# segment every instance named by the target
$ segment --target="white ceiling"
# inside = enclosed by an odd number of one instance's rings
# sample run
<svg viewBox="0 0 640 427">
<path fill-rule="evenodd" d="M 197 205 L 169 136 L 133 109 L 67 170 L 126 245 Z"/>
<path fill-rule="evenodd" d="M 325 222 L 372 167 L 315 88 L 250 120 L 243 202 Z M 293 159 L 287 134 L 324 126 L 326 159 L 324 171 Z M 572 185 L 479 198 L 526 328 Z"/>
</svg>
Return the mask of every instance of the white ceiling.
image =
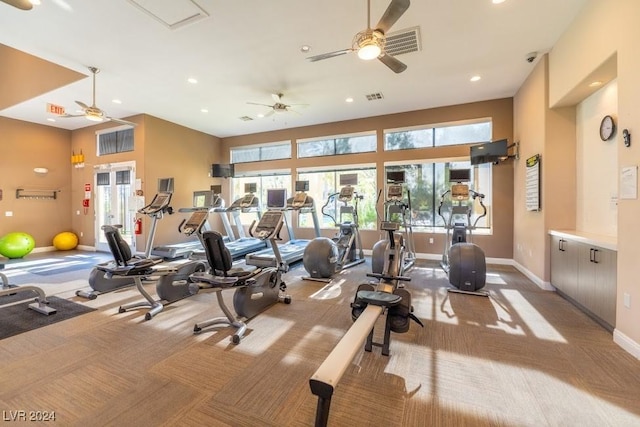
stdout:
<svg viewBox="0 0 640 427">
<path fill-rule="evenodd" d="M 126 0 L 41 0 L 43 4 L 25 12 L 0 2 L 0 43 L 88 75 L 87 66 L 98 66 L 96 104 L 113 117 L 121 118 L 144 113 L 219 137 L 239 135 L 513 96 L 534 65 L 525 60 L 527 52 L 548 52 L 587 0 L 509 0 L 496 6 L 489 0 L 414 0 L 408 10 L 392 28 L 391 32 L 419 26 L 422 51 L 396 56 L 409 67 L 404 73 L 395 74 L 378 61 L 364 62 L 353 53 L 312 63 L 305 57 L 350 47 L 354 34 L 366 28 L 366 0 L 193 0 L 210 16 L 175 29 L 168 28 Z M 73 130 L 94 124 L 81 117 L 47 121 L 46 103 L 63 105 L 70 114 L 76 113 L 75 99 L 91 105 L 91 78 L 87 78 L 1 111 L 1 116 Z M 273 105 L 272 93 L 284 93 L 283 102 L 309 105 L 295 108 L 301 113 L 280 113 L 259 120 L 257 113 L 266 113 L 269 108 L 246 104 L 250 101 Z M 376 24 L 391 0 L 371 0 L 372 27 Z M 175 6 L 176 0 L 139 0 L 168 6 L 172 14 L 184 10 Z M 380 91 L 385 99 L 367 102 L 366 95 Z M 198 9 L 187 0 L 180 0 L 188 10 Z M 301 53 L 300 46 L 310 44 L 311 52 Z M 481 81 L 470 83 L 470 76 L 481 75 Z M 186 82 L 189 76 L 198 79 L 197 85 Z M 354 97 L 354 103 L 345 103 L 346 97 Z M 241 115 L 256 119 L 242 122 Z M 117 97 L 123 104 L 111 103 Z"/>
</svg>

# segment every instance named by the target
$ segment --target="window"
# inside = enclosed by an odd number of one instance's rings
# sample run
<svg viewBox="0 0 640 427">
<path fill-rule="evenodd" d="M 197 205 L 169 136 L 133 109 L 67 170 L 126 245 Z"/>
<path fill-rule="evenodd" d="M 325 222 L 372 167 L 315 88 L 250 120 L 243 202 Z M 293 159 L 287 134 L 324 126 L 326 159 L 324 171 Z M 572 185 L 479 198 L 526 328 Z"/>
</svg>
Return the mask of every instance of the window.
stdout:
<svg viewBox="0 0 640 427">
<path fill-rule="evenodd" d="M 492 124 L 490 120 L 485 120 L 473 123 L 453 124 L 421 128 L 393 130 L 385 131 L 385 151 L 445 146 L 490 141 L 492 138 Z"/>
<path fill-rule="evenodd" d="M 287 159 L 291 159 L 291 141 L 283 142 L 268 144 L 254 145 L 235 148 L 230 149 L 231 163 L 241 163 L 263 161 L 270 160 Z"/>
<path fill-rule="evenodd" d="M 385 174 L 390 171 L 405 170 L 405 187 L 410 193 L 412 210 L 413 226 L 415 231 L 424 231 L 438 227 L 444 227 L 444 219 L 438 215 L 438 208 L 442 194 L 446 192 L 451 186 L 448 180 L 449 174 L 449 169 L 471 169 L 471 181 L 468 186 L 474 190 L 485 195 L 483 202 L 487 208 L 487 216 L 481 219 L 477 224 L 478 228 L 491 228 L 491 208 L 492 204 L 491 187 L 491 164 L 483 164 L 472 167 L 469 161 L 417 163 L 406 165 L 391 165 L 385 166 Z M 446 196 L 442 209 L 443 213 L 447 219 L 451 208 L 451 199 Z M 477 201 L 473 204 L 472 222 L 477 216 L 482 214 L 482 209 Z"/>
<path fill-rule="evenodd" d="M 348 135 L 333 137 L 326 137 L 309 140 L 298 140 L 298 158 L 305 158 L 312 157 L 371 152 L 376 152 L 377 140 L 375 133 L 366 134 Z"/>
<path fill-rule="evenodd" d="M 260 201 L 261 210 L 266 211 L 267 189 L 285 188 L 289 197 L 291 196 L 290 192 L 292 187 L 290 172 L 278 171 L 271 172 L 265 171 L 261 171 L 261 175 L 245 175 L 232 178 L 232 193 L 233 201 L 243 197 L 245 193 L 245 184 L 255 183 L 257 188 L 255 194 Z M 257 218 L 255 213 L 241 213 L 241 220 L 243 224 L 249 224 Z"/>
<path fill-rule="evenodd" d="M 117 153 L 133 151 L 134 149 L 134 130 L 131 126 L 126 128 L 121 128 L 117 130 L 110 130 L 106 132 L 97 133 L 97 155 L 100 156 Z"/>
<path fill-rule="evenodd" d="M 309 181 L 309 189 L 308 194 L 314 199 L 321 228 L 336 228 L 332 219 L 322 214 L 322 208 L 327 202 L 329 196 L 340 191 L 340 175 L 347 174 L 358 174 L 358 183 L 354 186 L 356 192 L 364 197 L 358 204 L 359 228 L 364 229 L 376 229 L 378 220 L 375 209 L 377 196 L 376 187 L 376 168 L 369 166 L 357 168 L 353 167 L 346 169 L 314 171 L 298 171 L 298 180 Z M 332 203 L 326 207 L 325 211 L 334 217 L 337 210 L 337 201 L 335 197 Z M 313 227 L 313 223 L 311 218 L 300 217 L 299 222 L 299 227 Z"/>
</svg>

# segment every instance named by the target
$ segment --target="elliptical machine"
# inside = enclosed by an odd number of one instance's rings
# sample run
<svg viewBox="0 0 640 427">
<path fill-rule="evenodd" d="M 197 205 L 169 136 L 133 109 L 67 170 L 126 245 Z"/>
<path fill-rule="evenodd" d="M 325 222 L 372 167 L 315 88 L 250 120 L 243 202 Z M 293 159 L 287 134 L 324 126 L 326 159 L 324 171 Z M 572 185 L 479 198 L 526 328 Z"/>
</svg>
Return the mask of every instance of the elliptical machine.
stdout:
<svg viewBox="0 0 640 427">
<path fill-rule="evenodd" d="M 405 202 L 403 182 L 405 182 L 404 171 L 387 171 L 387 191 L 384 203 L 384 216 L 381 222 L 392 222 L 398 224 L 398 230 L 401 227 L 404 236 L 403 267 L 404 271 L 409 270 L 415 263 L 416 258 L 412 224 L 411 194 L 409 190 L 406 191 L 407 194 Z M 386 244 L 387 240 L 383 239 L 373 245 L 372 256 L 372 273 L 382 273 L 384 270 Z M 381 189 L 378 194 L 378 202 L 382 194 Z"/>
<path fill-rule="evenodd" d="M 310 242 L 305 249 L 303 257 L 303 264 L 310 276 L 303 277 L 303 279 L 329 283 L 332 275 L 340 271 L 362 263 L 365 261 L 359 230 L 358 215 L 358 201 L 364 197 L 358 194 L 351 185 L 346 185 L 341 188 L 340 192 L 329 195 L 321 210 L 324 215 L 332 219 L 334 223 L 339 229 L 339 233 L 335 238 L 317 237 Z M 340 203 L 337 218 L 327 211 L 327 207 L 334 201 L 336 196 Z"/>
<path fill-rule="evenodd" d="M 472 233 L 477 227 L 478 221 L 487 215 L 487 209 L 483 202 L 484 195 L 469 188 L 470 170 L 449 170 L 449 181 L 453 183 L 450 189 L 443 193 L 438 208 L 438 215 L 443 219 L 447 233 L 441 266 L 448 275 L 450 284 L 455 288 L 449 288 L 449 292 L 456 292 L 488 297 L 487 291 L 478 291 L 486 285 L 486 261 L 484 251 L 477 245 L 472 242 Z M 449 194 L 452 202 L 451 209 L 448 219 L 443 215 L 442 210 L 445 198 Z M 473 205 L 477 200 L 482 209 L 482 213 L 472 222 Z"/>
</svg>

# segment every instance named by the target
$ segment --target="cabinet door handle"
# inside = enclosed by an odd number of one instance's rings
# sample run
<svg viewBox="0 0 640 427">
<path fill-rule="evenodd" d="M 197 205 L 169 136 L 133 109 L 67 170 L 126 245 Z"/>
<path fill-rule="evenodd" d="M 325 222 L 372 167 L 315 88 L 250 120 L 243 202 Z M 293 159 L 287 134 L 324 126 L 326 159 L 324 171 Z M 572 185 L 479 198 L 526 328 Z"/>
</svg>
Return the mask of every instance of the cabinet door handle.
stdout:
<svg viewBox="0 0 640 427">
<path fill-rule="evenodd" d="M 590 248 L 590 262 L 593 262 L 593 248 Z"/>
<path fill-rule="evenodd" d="M 559 251 L 565 251 L 564 248 L 564 244 L 563 246 L 564 241 L 565 240 L 561 239 L 559 241 L 558 247 Z"/>
<path fill-rule="evenodd" d="M 592 249 L 593 253 L 593 258 L 592 262 L 594 263 L 598 263 L 596 255 L 597 255 L 598 249 Z"/>
</svg>

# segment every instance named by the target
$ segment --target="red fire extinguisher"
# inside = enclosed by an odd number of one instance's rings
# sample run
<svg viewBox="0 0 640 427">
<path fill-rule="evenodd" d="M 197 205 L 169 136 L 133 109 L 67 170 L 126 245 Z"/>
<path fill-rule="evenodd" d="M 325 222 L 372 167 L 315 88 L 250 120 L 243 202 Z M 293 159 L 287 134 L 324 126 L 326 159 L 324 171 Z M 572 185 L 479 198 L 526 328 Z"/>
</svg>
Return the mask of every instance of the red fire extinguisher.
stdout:
<svg viewBox="0 0 640 427">
<path fill-rule="evenodd" d="M 134 232 L 137 236 L 138 235 L 142 234 L 142 219 L 137 217 L 134 223 Z"/>
</svg>

